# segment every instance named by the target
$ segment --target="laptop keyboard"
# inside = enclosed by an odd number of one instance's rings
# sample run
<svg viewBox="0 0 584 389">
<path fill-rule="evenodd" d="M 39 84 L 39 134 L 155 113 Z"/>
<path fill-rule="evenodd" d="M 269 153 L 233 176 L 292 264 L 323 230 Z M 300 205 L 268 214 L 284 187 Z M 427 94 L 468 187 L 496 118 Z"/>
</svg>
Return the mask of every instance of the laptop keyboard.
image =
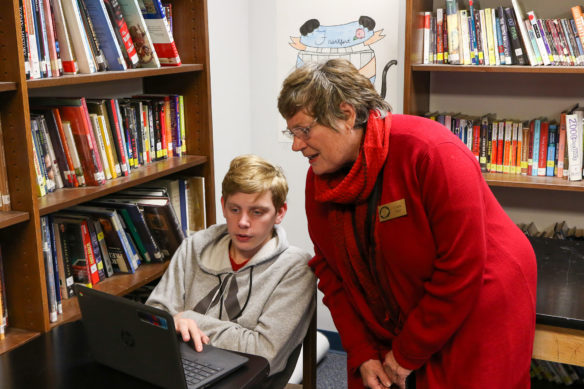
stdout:
<svg viewBox="0 0 584 389">
<path fill-rule="evenodd" d="M 195 384 L 219 373 L 223 369 L 206 362 L 198 363 L 188 359 L 182 358 L 182 361 L 186 380 L 188 384 Z"/>
</svg>

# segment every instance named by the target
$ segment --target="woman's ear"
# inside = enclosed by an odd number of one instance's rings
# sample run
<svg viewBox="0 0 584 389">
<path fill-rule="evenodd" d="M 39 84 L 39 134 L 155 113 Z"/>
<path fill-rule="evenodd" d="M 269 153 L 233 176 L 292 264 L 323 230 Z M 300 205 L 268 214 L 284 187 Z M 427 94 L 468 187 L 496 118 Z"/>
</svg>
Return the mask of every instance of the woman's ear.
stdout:
<svg viewBox="0 0 584 389">
<path fill-rule="evenodd" d="M 355 124 L 356 118 L 356 112 L 354 107 L 350 104 L 346 102 L 342 102 L 340 105 L 340 109 L 346 117 L 345 122 L 350 126 L 349 129 L 353 129 Z"/>
</svg>

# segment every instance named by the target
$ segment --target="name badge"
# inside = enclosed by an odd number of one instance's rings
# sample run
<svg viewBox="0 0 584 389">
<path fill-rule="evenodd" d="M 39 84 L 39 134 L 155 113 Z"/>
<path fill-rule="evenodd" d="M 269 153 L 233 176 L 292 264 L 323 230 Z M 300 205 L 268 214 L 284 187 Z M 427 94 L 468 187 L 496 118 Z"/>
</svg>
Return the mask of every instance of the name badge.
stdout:
<svg viewBox="0 0 584 389">
<path fill-rule="evenodd" d="M 407 211 L 406 206 L 405 199 L 401 199 L 396 201 L 395 201 L 378 206 L 378 210 L 380 222 L 383 222 L 397 218 L 407 215 Z"/>
</svg>

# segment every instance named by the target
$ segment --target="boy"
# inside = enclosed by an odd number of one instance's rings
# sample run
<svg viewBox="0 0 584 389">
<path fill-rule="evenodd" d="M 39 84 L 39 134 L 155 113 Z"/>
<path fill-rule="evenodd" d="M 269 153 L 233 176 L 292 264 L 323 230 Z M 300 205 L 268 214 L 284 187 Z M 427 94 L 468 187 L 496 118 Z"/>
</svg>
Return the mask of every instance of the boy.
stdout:
<svg viewBox="0 0 584 389">
<path fill-rule="evenodd" d="M 215 225 L 187 237 L 174 255 L 168 269 L 146 303 L 166 310 L 174 316 L 176 330 L 184 341 L 193 341 L 196 350 L 201 351 L 204 344 L 211 343 L 217 347 L 264 356 L 269 361 L 271 377 L 285 368 L 290 355 L 302 341 L 308 327 L 310 315 L 314 308 L 315 278 L 307 263 L 311 256 L 301 249 L 288 245 L 285 233 L 280 224 L 287 211 L 286 197 L 288 186 L 282 171 L 259 157 L 250 154 L 234 158 L 223 181 L 221 202 L 226 224 Z"/>
</svg>

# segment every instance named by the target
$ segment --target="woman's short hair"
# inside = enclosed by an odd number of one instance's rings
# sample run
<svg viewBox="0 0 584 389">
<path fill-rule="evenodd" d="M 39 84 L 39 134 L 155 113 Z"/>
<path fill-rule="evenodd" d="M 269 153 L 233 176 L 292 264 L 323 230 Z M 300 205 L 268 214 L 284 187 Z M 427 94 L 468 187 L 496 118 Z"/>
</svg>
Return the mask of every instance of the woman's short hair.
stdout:
<svg viewBox="0 0 584 389">
<path fill-rule="evenodd" d="M 253 155 L 242 155 L 233 159 L 230 164 L 230 167 L 223 180 L 222 185 L 222 195 L 225 200 L 231 195 L 238 193 L 252 194 L 270 191 L 272 195 L 272 201 L 277 212 L 285 203 L 288 191 L 288 184 L 281 168 L 273 165 L 259 156 Z"/>
<path fill-rule="evenodd" d="M 371 110 L 376 110 L 383 116 L 392 109 L 390 105 L 378 94 L 370 80 L 361 74 L 349 61 L 342 59 L 331 59 L 322 63 L 308 63 L 293 71 L 284 81 L 278 100 L 278 108 L 282 116 L 286 119 L 293 117 L 296 113 L 302 110 L 316 119 L 320 124 L 336 129 L 335 122 L 340 119 L 345 120 L 345 115 L 340 108 L 340 104 L 344 102 L 353 106 L 356 112 L 356 118 L 355 127 L 359 127 L 366 123 Z"/>
</svg>

